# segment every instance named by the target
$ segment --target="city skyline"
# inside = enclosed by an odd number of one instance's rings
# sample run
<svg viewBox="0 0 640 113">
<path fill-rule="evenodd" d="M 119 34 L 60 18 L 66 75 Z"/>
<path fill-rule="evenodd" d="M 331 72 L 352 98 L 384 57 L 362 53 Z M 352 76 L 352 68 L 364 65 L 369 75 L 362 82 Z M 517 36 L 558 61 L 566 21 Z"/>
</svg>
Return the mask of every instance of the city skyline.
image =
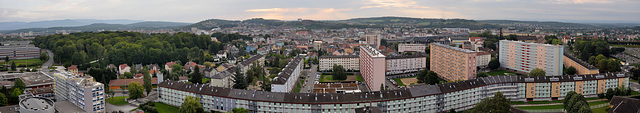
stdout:
<svg viewBox="0 0 640 113">
<path fill-rule="evenodd" d="M 49 20 L 74 19 L 124 19 L 153 21 L 196 22 L 208 19 L 242 20 L 253 18 L 259 18 L 285 20 L 307 19 L 316 20 L 340 20 L 354 18 L 392 16 L 422 18 L 456 18 L 482 20 L 502 19 L 511 20 L 544 21 L 552 21 L 586 23 L 638 23 L 640 18 L 640 2 L 627 0 L 554 0 L 532 1 L 478 0 L 450 1 L 386 0 L 342 1 L 293 1 L 289 0 L 279 1 L 191 1 L 187 2 L 167 0 L 163 1 L 127 1 L 117 0 L 97 1 L 69 0 L 27 1 L 0 0 L 0 22 L 11 22 L 18 21 L 27 22 Z"/>
</svg>

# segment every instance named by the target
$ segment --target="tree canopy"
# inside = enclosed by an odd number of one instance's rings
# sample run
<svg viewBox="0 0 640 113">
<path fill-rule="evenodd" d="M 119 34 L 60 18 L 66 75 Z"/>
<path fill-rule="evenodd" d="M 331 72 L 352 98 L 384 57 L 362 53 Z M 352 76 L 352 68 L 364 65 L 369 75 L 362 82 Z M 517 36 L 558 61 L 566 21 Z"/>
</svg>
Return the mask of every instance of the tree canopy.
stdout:
<svg viewBox="0 0 640 113">
<path fill-rule="evenodd" d="M 332 76 L 332 79 L 335 80 L 343 80 L 347 79 L 347 76 L 346 71 L 343 67 L 342 65 L 338 65 L 334 64 L 333 67 L 332 74 L 331 72 Z"/>
<path fill-rule="evenodd" d="M 473 113 L 511 113 L 510 108 L 510 99 L 507 99 L 502 93 L 498 91 L 493 97 L 489 97 L 485 98 L 474 107 L 475 108 L 470 111 Z"/>
<path fill-rule="evenodd" d="M 494 69 L 498 69 L 500 67 L 500 63 L 498 59 L 497 58 L 490 60 L 490 62 L 488 63 L 488 67 L 493 70 Z"/>
<path fill-rule="evenodd" d="M 535 69 L 531 70 L 529 76 L 545 76 L 546 74 L 547 73 L 543 70 L 539 68 L 533 68 Z"/>
<path fill-rule="evenodd" d="M 424 83 L 432 85 L 434 85 L 439 83 L 444 80 L 442 80 L 442 79 L 438 77 L 438 74 L 432 71 L 428 70 L 421 70 L 423 71 L 419 71 L 421 72 L 419 73 L 417 78 L 419 83 Z"/>
<path fill-rule="evenodd" d="M 143 83 L 144 81 L 143 86 L 145 91 L 148 96 L 149 94 L 152 90 L 152 79 L 150 75 L 148 74 L 144 74 L 143 79 Z"/>
<path fill-rule="evenodd" d="M 136 82 L 130 82 L 128 86 L 127 86 L 129 93 L 129 98 L 131 99 L 135 99 L 142 98 L 143 94 L 143 86 Z"/>
<path fill-rule="evenodd" d="M 565 73 L 569 75 L 573 75 L 577 73 L 577 69 L 575 67 L 571 66 L 569 67 L 568 67 Z"/>
<path fill-rule="evenodd" d="M 186 97 L 183 102 L 179 109 L 180 113 L 203 113 L 204 111 L 204 109 L 201 104 L 199 100 L 201 99 L 197 97 L 187 96 Z"/>
<path fill-rule="evenodd" d="M 246 89 L 248 86 L 248 84 L 245 79 L 246 79 L 243 73 L 238 69 L 236 69 L 236 72 L 234 76 L 233 77 L 234 84 L 233 87 L 235 89 Z"/>
<path fill-rule="evenodd" d="M 592 112 L 586 100 L 582 94 L 579 94 L 573 91 L 570 92 L 566 94 L 564 101 L 564 105 L 563 106 L 565 110 L 569 113 L 590 113 Z"/>
<path fill-rule="evenodd" d="M 14 85 L 13 89 L 19 88 L 20 89 L 25 89 L 26 88 L 26 84 L 20 79 L 16 79 L 14 83 Z"/>
</svg>

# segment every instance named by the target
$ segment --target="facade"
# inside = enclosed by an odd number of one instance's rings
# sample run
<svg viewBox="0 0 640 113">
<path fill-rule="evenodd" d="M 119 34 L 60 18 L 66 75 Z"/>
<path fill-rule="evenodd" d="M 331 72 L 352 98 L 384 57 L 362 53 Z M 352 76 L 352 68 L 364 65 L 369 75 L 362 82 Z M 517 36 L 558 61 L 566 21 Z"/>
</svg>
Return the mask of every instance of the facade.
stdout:
<svg viewBox="0 0 640 113">
<path fill-rule="evenodd" d="M 360 72 L 364 80 L 372 92 L 373 91 L 381 91 L 380 87 L 384 85 L 385 83 L 385 72 L 386 65 L 385 56 L 380 52 L 374 48 L 370 46 L 360 46 Z"/>
<path fill-rule="evenodd" d="M 360 70 L 360 60 L 359 56 L 353 55 L 333 56 L 329 56 L 325 55 L 319 57 L 319 70 L 317 71 L 332 71 L 334 65 L 342 65 L 345 70 Z"/>
<path fill-rule="evenodd" d="M 426 54 L 416 54 L 418 55 L 400 56 L 386 56 L 386 64 L 385 73 L 386 75 L 397 74 L 412 72 L 416 72 L 421 70 L 426 69 L 427 64 L 426 59 Z"/>
<path fill-rule="evenodd" d="M 451 46 L 438 43 L 430 43 L 430 50 L 431 53 L 430 58 L 430 69 L 436 73 L 442 78 L 448 81 L 463 80 L 468 80 L 474 78 L 476 75 L 476 53 L 477 52 L 473 51 Z"/>
<path fill-rule="evenodd" d="M 563 74 L 563 53 L 564 47 L 560 45 L 541 44 L 516 41 L 500 40 L 499 43 L 499 60 L 501 67 L 506 69 L 515 71 L 528 73 L 535 68 L 539 68 L 546 71 L 546 76 L 555 76 Z"/>
<path fill-rule="evenodd" d="M 211 110 L 225 112 L 235 108 L 245 108 L 253 112 L 356 112 L 353 110 L 365 107 L 377 107 L 383 112 L 400 113 L 423 112 L 435 113 L 448 111 L 452 109 L 459 111 L 471 109 L 484 98 L 491 97 L 498 91 L 503 92 L 505 96 L 513 101 L 546 100 L 564 99 L 567 92 L 575 91 L 588 97 L 597 97 L 597 93 L 606 88 L 613 88 L 622 86 L 629 87 L 629 76 L 621 73 L 604 73 L 593 75 L 575 75 L 530 77 L 522 76 L 494 76 L 444 84 L 423 86 L 393 90 L 366 92 L 344 93 L 291 93 L 258 91 L 216 87 L 199 84 L 193 84 L 185 82 L 169 81 L 159 84 L 159 101 L 171 105 L 180 106 L 186 96 L 200 97 L 200 101 L 206 111 Z"/>
<path fill-rule="evenodd" d="M 10 45 L 0 46 L 0 55 L 3 59 L 6 56 L 13 60 L 18 59 L 26 59 L 39 58 L 42 51 L 40 48 L 36 47 L 33 45 L 26 43 L 28 44 L 18 45 Z"/>
<path fill-rule="evenodd" d="M 36 97 L 30 97 L 22 99 L 19 101 L 19 105 L 20 109 L 19 108 L 20 113 L 55 113 L 54 103 L 52 100 L 44 98 Z"/>
<path fill-rule="evenodd" d="M 398 44 L 398 52 L 402 53 L 407 52 L 424 52 L 427 46 L 428 45 L 422 44 Z"/>
<path fill-rule="evenodd" d="M 477 62 L 476 66 L 481 67 L 487 67 L 489 63 L 491 60 L 491 53 L 487 52 L 477 52 L 476 57 L 477 58 L 476 61 Z"/>
<path fill-rule="evenodd" d="M 567 68 L 573 66 L 575 69 L 576 67 L 577 73 L 575 74 L 579 75 L 594 74 L 595 74 L 599 73 L 599 69 L 594 66 L 587 63 L 581 60 L 574 57 L 570 54 L 564 54 L 563 57 L 563 66 Z"/>
<path fill-rule="evenodd" d="M 303 61 L 304 55 L 297 55 L 294 59 L 290 61 L 280 73 L 278 73 L 278 76 L 273 79 L 271 86 L 272 90 L 270 91 L 275 92 L 290 92 L 294 87 L 296 82 L 297 82 L 303 68 Z"/>
<path fill-rule="evenodd" d="M 104 85 L 100 83 L 95 81 L 92 76 L 86 76 L 71 74 L 64 72 L 55 72 L 54 75 L 54 79 L 55 97 L 57 101 L 63 101 L 67 100 L 77 107 L 83 110 L 88 113 L 105 113 Z"/>
</svg>

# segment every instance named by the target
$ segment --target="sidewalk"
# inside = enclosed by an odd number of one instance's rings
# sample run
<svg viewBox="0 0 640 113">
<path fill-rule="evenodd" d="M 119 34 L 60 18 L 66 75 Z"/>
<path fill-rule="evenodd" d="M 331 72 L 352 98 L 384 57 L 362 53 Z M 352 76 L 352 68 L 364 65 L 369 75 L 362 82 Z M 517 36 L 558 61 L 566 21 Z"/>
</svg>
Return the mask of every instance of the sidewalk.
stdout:
<svg viewBox="0 0 640 113">
<path fill-rule="evenodd" d="M 510 105 L 515 107 L 524 106 L 540 106 L 555 105 L 560 105 L 564 103 L 551 103 L 547 104 L 530 104 L 514 105 Z M 606 100 L 608 99 L 597 99 L 595 100 L 587 100 L 587 102 L 601 101 Z"/>
</svg>

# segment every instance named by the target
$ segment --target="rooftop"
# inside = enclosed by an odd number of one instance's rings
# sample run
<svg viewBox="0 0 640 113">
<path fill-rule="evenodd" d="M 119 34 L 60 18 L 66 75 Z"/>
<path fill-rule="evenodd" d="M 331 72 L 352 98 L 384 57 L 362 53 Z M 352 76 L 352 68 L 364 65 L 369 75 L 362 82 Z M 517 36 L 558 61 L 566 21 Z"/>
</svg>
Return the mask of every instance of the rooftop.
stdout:
<svg viewBox="0 0 640 113">
<path fill-rule="evenodd" d="M 469 50 L 465 49 L 451 46 L 438 43 L 431 43 L 431 44 L 439 46 L 446 48 L 451 49 L 458 51 L 469 53 L 472 53 L 477 51 Z"/>
<path fill-rule="evenodd" d="M 362 48 L 359 50 L 364 51 L 370 55 L 372 56 L 370 57 L 385 57 L 381 52 L 376 49 L 372 47 L 367 45 L 368 46 L 363 46 L 359 47 Z"/>
<path fill-rule="evenodd" d="M 54 102 L 51 100 L 43 98 L 35 97 L 32 97 L 28 98 L 20 100 L 19 104 L 21 109 L 29 109 L 35 111 L 40 111 L 50 109 L 54 109 Z"/>
</svg>

